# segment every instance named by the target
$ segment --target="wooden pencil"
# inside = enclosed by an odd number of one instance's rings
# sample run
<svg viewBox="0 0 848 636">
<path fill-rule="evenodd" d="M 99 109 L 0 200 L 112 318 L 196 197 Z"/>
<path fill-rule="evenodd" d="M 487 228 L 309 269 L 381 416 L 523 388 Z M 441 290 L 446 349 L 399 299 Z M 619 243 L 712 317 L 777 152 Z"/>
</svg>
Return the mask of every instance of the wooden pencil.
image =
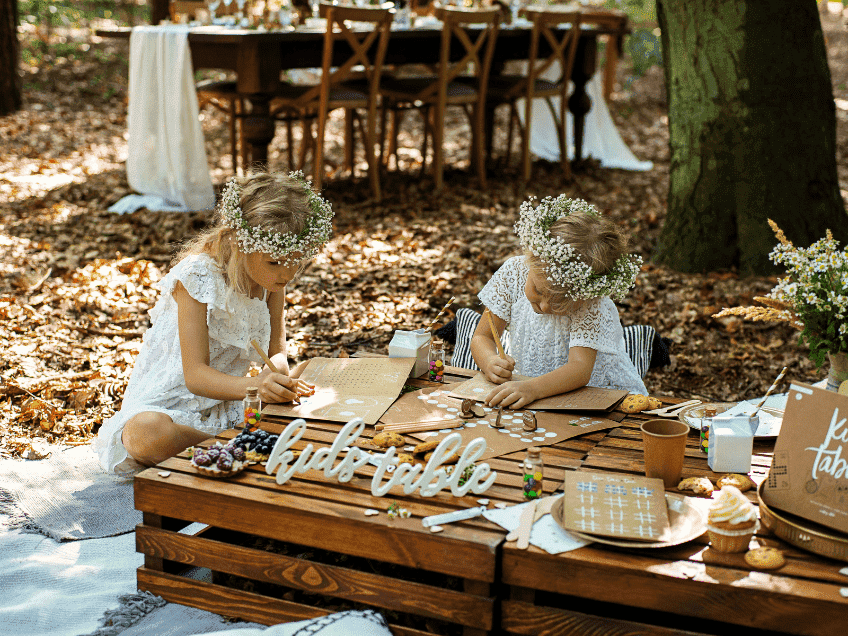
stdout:
<svg viewBox="0 0 848 636">
<path fill-rule="evenodd" d="M 444 429 L 458 428 L 466 423 L 461 420 L 443 420 L 445 421 L 402 425 L 385 425 L 381 432 L 409 433 L 416 432 L 425 432 Z"/>
<path fill-rule="evenodd" d="M 500 356 L 501 357 L 506 360 L 507 358 L 502 344 L 496 328 L 495 327 L 490 310 L 487 309 L 486 312 L 488 319 L 489 325 Z"/>
<path fill-rule="evenodd" d="M 277 373 L 281 373 L 278 369 L 263 350 L 262 350 L 257 341 L 254 339 L 250 341 L 254 348 L 272 372 Z"/>
</svg>

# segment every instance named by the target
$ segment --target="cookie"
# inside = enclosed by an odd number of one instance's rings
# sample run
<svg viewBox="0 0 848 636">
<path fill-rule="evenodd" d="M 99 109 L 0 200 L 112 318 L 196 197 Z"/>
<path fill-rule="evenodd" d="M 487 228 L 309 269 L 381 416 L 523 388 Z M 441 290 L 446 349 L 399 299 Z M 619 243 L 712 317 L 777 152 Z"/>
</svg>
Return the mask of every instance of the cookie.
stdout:
<svg viewBox="0 0 848 636">
<path fill-rule="evenodd" d="M 460 457 L 459 453 L 455 453 L 447 458 L 443 461 L 443 464 L 456 464 Z M 432 452 L 428 452 L 424 458 L 425 462 L 429 462 L 433 454 Z"/>
<path fill-rule="evenodd" d="M 415 458 L 411 454 L 407 453 L 397 453 L 398 464 L 406 463 L 412 465 L 417 463 Z"/>
<path fill-rule="evenodd" d="M 662 407 L 662 403 L 659 399 L 654 397 L 648 396 L 648 410 L 652 410 L 657 409 Z"/>
<path fill-rule="evenodd" d="M 756 488 L 756 483 L 746 475 L 742 474 L 725 474 L 716 481 L 719 488 L 729 485 L 729 486 L 733 486 L 743 492 Z"/>
<path fill-rule="evenodd" d="M 682 480 L 677 486 L 678 490 L 692 490 L 695 494 L 708 496 L 713 493 L 714 489 L 713 485 L 709 479 L 705 477 L 691 477 Z"/>
<path fill-rule="evenodd" d="M 647 396 L 639 394 L 632 394 L 627 396 L 626 396 L 619 407 L 622 412 L 631 414 L 640 412 L 647 409 L 649 405 L 649 400 Z"/>
<path fill-rule="evenodd" d="M 387 448 L 392 446 L 397 447 L 405 445 L 404 437 L 399 434 L 392 432 L 381 432 L 374 436 L 371 442 L 374 445 L 381 448 Z"/>
<path fill-rule="evenodd" d="M 771 570 L 781 568 L 785 563 L 785 559 L 782 552 L 776 548 L 770 547 L 761 547 L 749 551 L 744 555 L 744 559 L 747 564 L 756 569 L 765 570 Z"/>
<path fill-rule="evenodd" d="M 439 445 L 440 440 L 432 440 L 430 441 L 422 442 L 416 445 L 413 450 L 413 454 L 419 454 L 426 453 L 435 449 Z"/>
</svg>

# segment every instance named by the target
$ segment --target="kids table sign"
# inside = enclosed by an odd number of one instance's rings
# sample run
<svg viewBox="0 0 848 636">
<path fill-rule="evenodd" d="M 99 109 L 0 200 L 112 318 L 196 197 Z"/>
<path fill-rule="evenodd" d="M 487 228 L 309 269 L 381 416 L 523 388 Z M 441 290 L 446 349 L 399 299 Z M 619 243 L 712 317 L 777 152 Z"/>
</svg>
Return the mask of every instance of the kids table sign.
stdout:
<svg viewBox="0 0 848 636">
<path fill-rule="evenodd" d="M 791 383 L 782 427 L 775 445 L 772 465 L 763 488 L 763 496 L 767 504 L 836 530 L 848 533 L 848 396 L 799 383 Z"/>
</svg>

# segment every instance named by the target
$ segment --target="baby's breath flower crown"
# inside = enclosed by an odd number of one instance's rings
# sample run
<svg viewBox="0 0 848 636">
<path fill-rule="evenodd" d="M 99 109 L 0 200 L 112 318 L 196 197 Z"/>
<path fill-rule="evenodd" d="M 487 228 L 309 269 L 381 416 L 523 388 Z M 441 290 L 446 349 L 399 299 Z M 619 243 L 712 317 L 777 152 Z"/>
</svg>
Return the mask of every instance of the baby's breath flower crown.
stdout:
<svg viewBox="0 0 848 636">
<path fill-rule="evenodd" d="M 297 235 L 289 232 L 281 233 L 250 226 L 244 218 L 240 207 L 241 189 L 235 180 L 229 181 L 224 189 L 220 205 L 224 224 L 235 231 L 240 250 L 246 254 L 257 252 L 262 252 L 289 265 L 314 257 L 331 236 L 333 212 L 331 204 L 313 190 L 309 182 L 305 180 L 302 171 L 288 173 L 290 177 L 300 183 L 307 193 L 310 212 L 303 230 Z"/>
<path fill-rule="evenodd" d="M 538 205 L 534 205 L 535 197 L 531 197 L 520 205 L 520 216 L 514 227 L 522 246 L 546 264 L 546 276 L 551 283 L 566 290 L 565 295 L 572 300 L 586 300 L 606 296 L 621 301 L 633 286 L 643 260 L 639 255 L 621 255 L 607 274 L 599 274 L 581 260 L 575 249 L 563 239 L 551 235 L 550 228 L 559 219 L 574 213 L 583 213 L 597 217 L 601 215 L 595 207 L 581 199 L 570 199 L 563 195 L 556 197 L 545 197 Z"/>
</svg>

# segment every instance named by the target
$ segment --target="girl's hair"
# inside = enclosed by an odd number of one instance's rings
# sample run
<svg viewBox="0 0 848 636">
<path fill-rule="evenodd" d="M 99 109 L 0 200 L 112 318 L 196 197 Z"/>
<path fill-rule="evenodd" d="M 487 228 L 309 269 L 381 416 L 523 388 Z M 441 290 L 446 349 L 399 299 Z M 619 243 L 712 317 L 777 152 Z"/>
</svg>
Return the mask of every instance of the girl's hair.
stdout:
<svg viewBox="0 0 848 636">
<path fill-rule="evenodd" d="M 243 219 L 251 226 L 277 233 L 300 234 L 305 228 L 310 211 L 308 193 L 303 184 L 285 174 L 259 172 L 243 177 L 234 177 L 241 189 L 240 204 Z M 235 231 L 224 224 L 220 206 L 216 209 L 214 225 L 186 243 L 174 259 L 175 263 L 190 255 L 205 253 L 212 257 L 221 268 L 228 284 L 242 294 L 249 294 L 251 283 L 244 265 L 245 255 L 238 247 Z"/>
<path fill-rule="evenodd" d="M 551 236 L 560 238 L 569 243 L 583 262 L 591 267 L 595 273 L 603 275 L 609 272 L 627 248 L 627 240 L 614 224 L 605 218 L 580 211 L 576 211 L 555 221 L 549 229 Z M 530 271 L 534 273 L 538 292 L 547 298 L 553 313 L 560 314 L 571 314 L 587 301 L 571 299 L 567 285 L 556 285 L 548 279 L 546 263 L 526 249 L 525 256 Z"/>
</svg>

